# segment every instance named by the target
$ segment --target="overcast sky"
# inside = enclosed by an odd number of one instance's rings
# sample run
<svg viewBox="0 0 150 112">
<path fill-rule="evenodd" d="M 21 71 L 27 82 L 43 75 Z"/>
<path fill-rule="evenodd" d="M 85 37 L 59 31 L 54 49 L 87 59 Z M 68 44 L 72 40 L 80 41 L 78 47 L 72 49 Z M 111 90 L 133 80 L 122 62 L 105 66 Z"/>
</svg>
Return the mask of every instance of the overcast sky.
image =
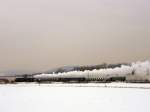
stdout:
<svg viewBox="0 0 150 112">
<path fill-rule="evenodd" d="M 140 60 L 146 60 L 150 59 L 150 0 L 1 0 L 0 3 L 0 71 L 15 70 L 20 70 L 39 71 L 62 66 L 71 65 L 86 65 L 99 64 L 105 62 L 109 63 L 126 62 L 130 62 Z"/>
</svg>

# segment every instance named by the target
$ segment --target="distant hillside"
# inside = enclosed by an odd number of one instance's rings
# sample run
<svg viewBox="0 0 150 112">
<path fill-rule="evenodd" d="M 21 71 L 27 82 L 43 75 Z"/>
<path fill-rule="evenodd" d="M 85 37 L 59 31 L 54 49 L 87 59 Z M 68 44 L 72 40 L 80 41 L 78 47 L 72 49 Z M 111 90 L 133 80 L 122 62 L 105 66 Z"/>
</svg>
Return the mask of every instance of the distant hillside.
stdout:
<svg viewBox="0 0 150 112">
<path fill-rule="evenodd" d="M 0 76 L 9 76 L 24 75 L 33 75 L 45 73 L 48 74 L 56 73 L 60 73 L 74 71 L 83 71 L 88 70 L 101 69 L 112 68 L 121 67 L 121 65 L 130 65 L 126 63 L 111 64 L 108 64 L 104 63 L 99 65 L 94 65 L 80 66 L 68 66 L 60 67 L 55 69 L 49 70 L 45 72 L 37 72 L 23 71 L 24 70 L 20 71 L 8 71 L 2 72 L 1 71 Z"/>
</svg>

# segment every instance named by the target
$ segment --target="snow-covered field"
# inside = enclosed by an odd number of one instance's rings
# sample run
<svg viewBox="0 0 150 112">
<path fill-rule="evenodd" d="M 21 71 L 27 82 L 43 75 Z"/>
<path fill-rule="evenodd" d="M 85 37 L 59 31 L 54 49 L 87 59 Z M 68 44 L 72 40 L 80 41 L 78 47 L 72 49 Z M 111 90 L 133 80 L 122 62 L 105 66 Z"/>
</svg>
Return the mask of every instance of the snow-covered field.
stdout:
<svg viewBox="0 0 150 112">
<path fill-rule="evenodd" d="M 135 84 L 115 83 L 112 83 L 108 84 L 39 84 L 41 85 L 35 84 L 14 84 L 0 85 L 0 112 L 150 112 L 150 106 L 149 108 L 150 100 L 150 84 Z"/>
</svg>

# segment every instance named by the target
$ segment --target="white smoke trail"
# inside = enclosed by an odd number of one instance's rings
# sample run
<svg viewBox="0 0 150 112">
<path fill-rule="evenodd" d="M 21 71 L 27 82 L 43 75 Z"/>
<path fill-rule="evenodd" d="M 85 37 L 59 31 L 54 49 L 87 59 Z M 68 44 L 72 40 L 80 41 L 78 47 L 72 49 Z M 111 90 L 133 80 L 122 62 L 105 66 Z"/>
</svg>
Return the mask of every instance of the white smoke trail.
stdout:
<svg viewBox="0 0 150 112">
<path fill-rule="evenodd" d="M 131 66 L 134 71 L 135 69 L 135 74 L 140 75 L 149 75 L 150 67 L 150 61 L 146 61 L 144 62 L 140 62 L 132 63 L 132 65 Z"/>
<path fill-rule="evenodd" d="M 34 76 L 37 78 L 43 78 L 58 77 L 83 77 L 83 76 L 87 78 L 102 78 L 114 76 L 126 76 L 126 75 L 134 73 L 134 75 L 149 75 L 150 73 L 150 61 L 146 61 L 142 62 L 138 61 L 140 62 L 136 62 L 129 65 L 122 65 L 121 67 L 111 68 L 102 69 L 89 71 L 90 70 L 80 71 L 74 71 L 61 73 L 55 74 L 42 74 Z"/>
</svg>

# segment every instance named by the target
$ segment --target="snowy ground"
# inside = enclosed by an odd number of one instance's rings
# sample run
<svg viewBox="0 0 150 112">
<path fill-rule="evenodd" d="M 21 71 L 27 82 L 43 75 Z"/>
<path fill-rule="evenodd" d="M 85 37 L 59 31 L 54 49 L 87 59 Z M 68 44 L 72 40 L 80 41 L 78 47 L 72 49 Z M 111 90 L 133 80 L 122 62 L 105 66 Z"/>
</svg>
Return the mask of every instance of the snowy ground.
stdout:
<svg viewBox="0 0 150 112">
<path fill-rule="evenodd" d="M 39 84 L 41 85 L 35 84 L 16 84 L 0 85 L 0 112 L 142 112 L 142 111 L 146 112 L 150 112 L 150 106 L 149 108 L 150 100 L 150 84 L 135 84 L 115 83 L 111 83 L 109 84 Z"/>
</svg>

